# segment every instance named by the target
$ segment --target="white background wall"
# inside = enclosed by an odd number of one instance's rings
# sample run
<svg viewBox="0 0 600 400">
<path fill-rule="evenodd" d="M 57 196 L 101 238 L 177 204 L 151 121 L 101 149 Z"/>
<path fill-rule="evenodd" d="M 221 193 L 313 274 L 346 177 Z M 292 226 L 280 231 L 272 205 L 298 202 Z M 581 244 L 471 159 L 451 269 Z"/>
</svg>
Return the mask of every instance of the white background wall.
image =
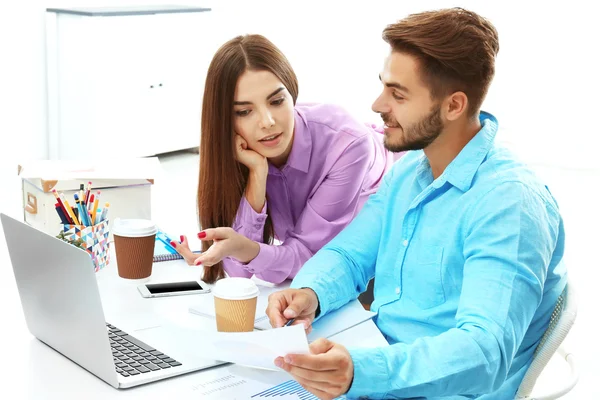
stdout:
<svg viewBox="0 0 600 400">
<path fill-rule="evenodd" d="M 224 41 L 239 33 L 262 33 L 276 43 L 290 59 L 300 79 L 300 100 L 334 102 L 344 105 L 363 120 L 378 121 L 378 116 L 370 112 L 370 105 L 381 87 L 377 77 L 387 47 L 380 38 L 383 27 L 411 12 L 460 5 L 480 13 L 490 19 L 499 31 L 501 48 L 497 63 L 497 75 L 483 108 L 499 117 L 504 136 L 516 145 L 517 150 L 533 163 L 585 169 L 599 168 L 596 153 L 600 140 L 600 130 L 595 119 L 600 103 L 597 99 L 600 88 L 595 62 L 600 34 L 594 11 L 582 1 L 557 2 L 455 1 L 360 1 L 334 2 L 307 0 L 297 2 L 262 0 L 249 1 L 239 0 L 172 2 L 172 3 L 211 6 L 216 34 L 202 40 L 209 41 L 215 50 Z M 16 164 L 26 158 L 47 158 L 46 131 L 47 127 L 44 32 L 46 7 L 91 6 L 125 4 L 121 1 L 74 0 L 68 1 L 31 0 L 26 2 L 13 1 L 4 5 L 0 17 L 1 60 L 0 65 L 0 177 L 16 173 Z M 130 0 L 127 4 L 149 4 L 149 1 Z M 207 63 L 213 54 L 206 54 Z M 165 0 L 153 3 L 170 3 Z"/>
<path fill-rule="evenodd" d="M 597 151 L 600 143 L 600 131 L 598 121 L 600 84 L 596 63 L 600 33 L 597 11 L 582 0 L 537 2 L 481 1 L 380 1 L 346 2 L 342 5 L 324 0 L 279 1 L 217 0 L 210 2 L 182 0 L 179 4 L 206 5 L 213 8 L 215 33 L 208 38 L 214 50 L 224 41 L 239 33 L 263 33 L 276 43 L 290 59 L 300 79 L 300 101 L 328 101 L 342 104 L 366 121 L 377 121 L 378 116 L 370 112 L 370 104 L 380 89 L 378 74 L 387 47 L 380 38 L 383 27 L 411 12 L 458 5 L 477 11 L 492 20 L 499 31 L 501 48 L 497 63 L 497 74 L 484 107 L 499 118 L 504 137 L 510 140 L 521 154 L 543 172 L 559 201 L 568 231 L 566 259 L 570 274 L 581 290 L 578 321 L 567 340 L 580 363 L 582 379 L 569 399 L 600 398 L 597 382 L 600 350 L 597 338 L 597 283 L 599 278 L 597 264 L 597 227 L 600 223 L 595 185 L 600 175 Z M 126 1 L 63 0 L 8 0 L 0 11 L 0 211 L 17 210 L 20 204 L 16 166 L 21 160 L 46 157 L 46 96 L 44 37 L 44 16 L 46 7 L 113 5 Z M 6 285 L 16 297 L 16 288 L 4 278 L 0 283 Z M 128 0 L 129 4 L 152 4 L 149 0 Z M 0 244 L 0 259 L 6 260 L 5 247 Z M 183 171 L 182 176 L 194 180 L 191 171 Z M 213 54 L 206 54 L 207 62 Z"/>
</svg>

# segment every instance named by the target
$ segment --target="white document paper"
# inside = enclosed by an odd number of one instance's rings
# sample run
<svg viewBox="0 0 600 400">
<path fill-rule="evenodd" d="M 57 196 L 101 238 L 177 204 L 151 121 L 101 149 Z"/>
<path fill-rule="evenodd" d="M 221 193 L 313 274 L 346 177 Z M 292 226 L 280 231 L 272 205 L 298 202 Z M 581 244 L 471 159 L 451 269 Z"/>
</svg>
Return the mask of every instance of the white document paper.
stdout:
<svg viewBox="0 0 600 400">
<path fill-rule="evenodd" d="M 202 357 L 224 361 L 257 368 L 280 371 L 274 364 L 274 360 L 278 357 L 282 357 L 288 354 L 308 354 L 309 350 L 307 338 L 303 327 L 299 325 L 263 331 L 259 331 L 239 333 L 209 332 L 202 332 Z"/>
</svg>

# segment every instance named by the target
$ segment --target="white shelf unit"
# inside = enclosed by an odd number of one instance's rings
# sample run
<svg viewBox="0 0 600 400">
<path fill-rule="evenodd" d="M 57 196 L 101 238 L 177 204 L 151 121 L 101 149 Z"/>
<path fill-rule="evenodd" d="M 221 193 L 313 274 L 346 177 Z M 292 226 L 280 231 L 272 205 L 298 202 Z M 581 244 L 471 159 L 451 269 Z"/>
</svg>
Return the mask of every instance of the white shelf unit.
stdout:
<svg viewBox="0 0 600 400">
<path fill-rule="evenodd" d="M 205 41 L 210 35 L 210 9 L 195 7 L 157 7 L 135 8 L 47 9 L 48 137 L 48 153 L 50 159 L 74 159 L 140 157 L 195 147 L 199 145 L 201 106 L 204 82 L 212 49 Z"/>
</svg>

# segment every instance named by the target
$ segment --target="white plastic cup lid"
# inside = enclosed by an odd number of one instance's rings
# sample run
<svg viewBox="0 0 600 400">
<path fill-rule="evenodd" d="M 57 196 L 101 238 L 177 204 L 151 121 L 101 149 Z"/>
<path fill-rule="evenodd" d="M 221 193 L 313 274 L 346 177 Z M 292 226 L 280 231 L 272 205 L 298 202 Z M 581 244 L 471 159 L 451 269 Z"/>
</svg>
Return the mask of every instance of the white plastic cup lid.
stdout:
<svg viewBox="0 0 600 400">
<path fill-rule="evenodd" d="M 214 296 L 226 300 L 246 300 L 258 296 L 259 290 L 255 283 L 251 279 L 238 277 L 234 277 L 232 278 L 225 278 L 218 281 L 216 283 L 212 290 Z"/>
<path fill-rule="evenodd" d="M 122 219 L 118 218 L 114 220 L 112 229 L 113 235 L 124 237 L 145 237 L 150 236 L 156 234 L 158 230 L 156 225 L 152 221 L 143 219 Z"/>
</svg>

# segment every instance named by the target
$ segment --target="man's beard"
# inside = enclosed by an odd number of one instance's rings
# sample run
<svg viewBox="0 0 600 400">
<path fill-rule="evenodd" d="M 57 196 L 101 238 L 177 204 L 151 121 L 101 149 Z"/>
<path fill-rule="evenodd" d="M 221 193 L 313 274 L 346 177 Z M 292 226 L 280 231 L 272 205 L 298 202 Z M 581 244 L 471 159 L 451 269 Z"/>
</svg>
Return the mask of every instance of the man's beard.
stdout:
<svg viewBox="0 0 600 400">
<path fill-rule="evenodd" d="M 402 136 L 398 138 L 401 142 L 397 143 L 390 142 L 392 138 L 388 135 L 384 136 L 384 147 L 391 152 L 400 152 L 414 150 L 421 150 L 425 148 L 435 140 L 441 133 L 443 128 L 443 124 L 441 118 L 441 106 L 436 106 L 432 112 L 416 123 L 403 130 Z M 391 118 L 388 114 L 382 114 L 382 118 L 388 126 L 392 127 L 395 125 L 389 123 Z"/>
</svg>

